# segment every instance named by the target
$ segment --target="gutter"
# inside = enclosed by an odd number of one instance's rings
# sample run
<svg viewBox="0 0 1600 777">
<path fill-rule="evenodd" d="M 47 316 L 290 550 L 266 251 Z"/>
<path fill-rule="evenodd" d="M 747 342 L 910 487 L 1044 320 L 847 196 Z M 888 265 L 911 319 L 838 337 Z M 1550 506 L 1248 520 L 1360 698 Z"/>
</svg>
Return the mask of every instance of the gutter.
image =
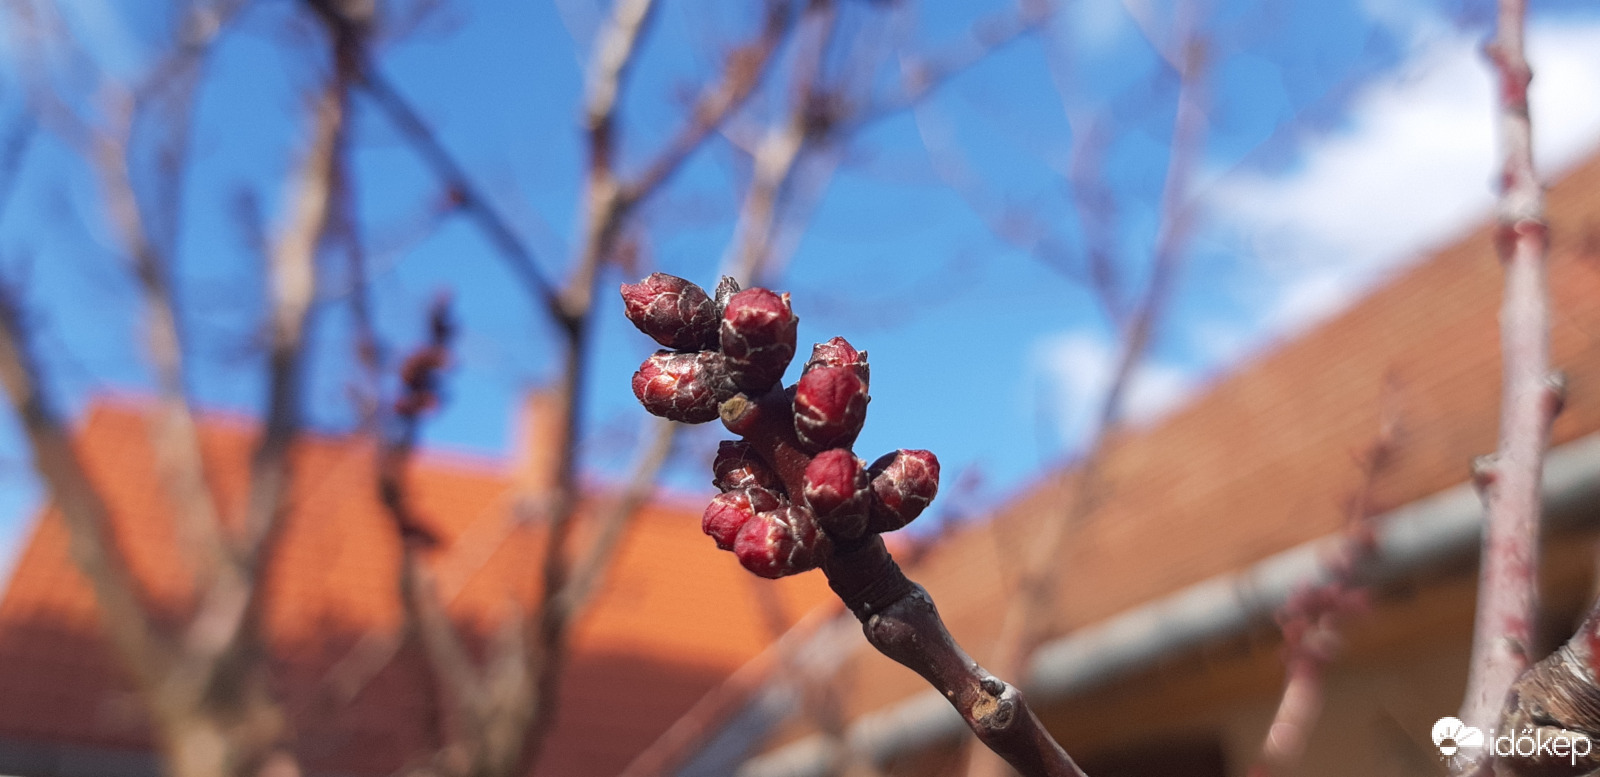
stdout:
<svg viewBox="0 0 1600 777">
<path fill-rule="evenodd" d="M 1294 592 L 1332 580 L 1328 560 L 1335 557 L 1342 538 L 1336 535 L 1307 542 L 1266 558 L 1241 571 L 1213 577 L 1047 643 L 1031 659 L 1024 690 L 1036 703 L 1049 705 L 1103 686 L 1152 664 L 1242 632 L 1269 619 Z M 1414 576 L 1430 568 L 1471 559 L 1479 552 L 1484 515 L 1479 496 L 1468 482 L 1377 516 L 1377 552 L 1357 573 L 1358 583 L 1381 585 Z M 967 735 L 965 724 L 941 696 L 931 689 L 861 717 L 850 726 L 846 735 L 850 749 L 879 763 Z M 1600 435 L 1594 433 L 1549 451 L 1545 464 L 1543 491 L 1546 530 L 1600 526 Z M 834 746 L 815 735 L 746 762 L 737 777 L 825 777 L 835 759 Z"/>
</svg>

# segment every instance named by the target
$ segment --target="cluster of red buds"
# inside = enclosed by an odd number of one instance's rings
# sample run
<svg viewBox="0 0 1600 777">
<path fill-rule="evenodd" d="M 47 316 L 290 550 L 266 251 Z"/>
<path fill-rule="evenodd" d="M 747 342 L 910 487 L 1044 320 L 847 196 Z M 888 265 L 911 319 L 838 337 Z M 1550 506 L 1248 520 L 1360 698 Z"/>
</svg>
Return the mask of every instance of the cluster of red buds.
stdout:
<svg viewBox="0 0 1600 777">
<path fill-rule="evenodd" d="M 797 321 L 787 295 L 760 288 L 741 290 L 733 279 L 724 277 L 713 294 L 682 278 L 656 272 L 638 284 L 623 284 L 621 292 L 629 320 L 666 348 L 650 356 L 633 376 L 633 392 L 651 414 L 686 423 L 703 423 L 718 418 L 741 439 L 721 443 L 713 465 L 713 483 L 721 492 L 705 510 L 702 528 L 723 549 L 732 550 L 747 569 L 762 577 L 777 578 L 823 566 L 836 551 L 857 545 L 871 535 L 900 529 L 918 516 L 937 494 L 939 465 L 932 452 L 898 449 L 867 465 L 851 450 L 866 418 L 870 372 L 866 354 L 839 337 L 815 346 L 797 384 L 784 388 L 780 382 L 795 353 Z"/>
</svg>

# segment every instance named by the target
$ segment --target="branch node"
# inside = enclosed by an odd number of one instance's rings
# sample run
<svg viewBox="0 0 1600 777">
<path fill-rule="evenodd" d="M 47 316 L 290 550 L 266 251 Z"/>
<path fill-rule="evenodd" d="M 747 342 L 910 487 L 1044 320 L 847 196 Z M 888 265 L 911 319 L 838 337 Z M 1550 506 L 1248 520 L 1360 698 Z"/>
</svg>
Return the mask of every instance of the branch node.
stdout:
<svg viewBox="0 0 1600 777">
<path fill-rule="evenodd" d="M 1498 478 L 1499 457 L 1496 452 L 1475 457 L 1471 463 L 1471 478 L 1474 486 L 1481 497 L 1486 497 Z"/>
<path fill-rule="evenodd" d="M 1567 395 L 1568 383 L 1565 372 L 1558 369 L 1550 372 L 1543 378 L 1543 400 L 1547 418 L 1552 420 L 1561 413 L 1564 408 Z"/>
</svg>

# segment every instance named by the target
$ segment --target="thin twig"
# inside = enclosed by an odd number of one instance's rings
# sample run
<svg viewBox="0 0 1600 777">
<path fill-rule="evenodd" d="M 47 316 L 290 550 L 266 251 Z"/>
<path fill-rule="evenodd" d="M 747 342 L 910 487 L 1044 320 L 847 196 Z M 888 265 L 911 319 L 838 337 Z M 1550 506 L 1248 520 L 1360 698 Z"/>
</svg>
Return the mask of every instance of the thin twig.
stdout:
<svg viewBox="0 0 1600 777">
<path fill-rule="evenodd" d="M 697 701 L 651 744 L 641 751 L 624 769 L 618 777 L 665 777 L 686 763 L 716 732 L 719 726 L 746 707 L 759 692 L 781 679 L 797 653 L 812 652 L 814 638 L 845 616 L 839 604 L 831 603 L 815 607 L 759 653 L 747 661 Z"/>
<path fill-rule="evenodd" d="M 755 40 L 737 48 L 728 55 L 720 78 L 701 92 L 690 111 L 689 119 L 638 176 L 624 185 L 624 200 L 635 202 L 659 188 L 696 149 L 700 148 L 725 120 L 749 98 L 760 83 L 792 25 L 793 16 L 787 0 L 766 0 L 762 28 Z"/>
<path fill-rule="evenodd" d="M 622 492 L 597 517 L 597 535 L 575 564 L 564 590 L 553 605 L 566 611 L 569 618 L 584 609 L 607 574 L 617 549 L 631 522 L 654 492 L 657 477 L 672 451 L 679 425 L 660 419 L 650 419 L 643 430 L 645 438 L 639 446 L 638 457 L 628 475 Z"/>
<path fill-rule="evenodd" d="M 387 78 L 374 62 L 367 61 L 362 70 L 362 88 L 417 152 L 452 196 L 457 207 L 482 230 L 531 295 L 542 302 L 547 310 L 555 311 L 556 290 L 532 251 L 464 171 L 428 124 Z"/>
<path fill-rule="evenodd" d="M 549 526 L 539 567 L 542 583 L 540 603 L 528 629 L 526 667 L 532 679 L 532 701 L 525 732 L 525 762 L 536 763 L 555 721 L 559 680 L 565 666 L 568 632 L 574 613 L 561 605 L 571 574 L 568 546 L 576 518 L 576 452 L 584 386 L 587 375 L 588 320 L 600 266 L 621 226 L 622 208 L 617 180 L 612 169 L 617 101 L 625 76 L 653 4 L 651 0 L 618 0 L 595 48 L 584 109 L 590 157 L 584 199 L 588 206 L 578 262 L 558 300 L 560 317 L 567 322 L 557 398 L 556 457 Z"/>
<path fill-rule="evenodd" d="M 1335 556 L 1326 562 L 1331 574 L 1326 582 L 1294 594 L 1276 616 L 1284 637 L 1285 683 L 1279 702 L 1250 775 L 1256 777 L 1290 774 L 1299 763 L 1322 712 L 1326 667 L 1338 656 L 1343 621 L 1367 608 L 1368 591 L 1358 579 L 1363 568 L 1377 556 L 1374 495 L 1379 477 L 1390 467 L 1397 447 L 1399 421 L 1393 395 L 1387 391 L 1382 403 L 1378 433 L 1357 458 L 1360 469 L 1360 483 L 1348 503 L 1343 541 Z"/>
<path fill-rule="evenodd" d="M 752 155 L 753 172 L 736 223 L 732 251 L 723 261 L 729 275 L 736 278 L 752 278 L 758 267 L 768 263 L 773 247 L 784 195 L 808 145 L 822 141 L 833 128 L 834 118 L 820 112 L 818 106 L 826 103 L 821 67 L 825 54 L 837 31 L 837 11 L 831 1 L 809 3 L 800 25 L 803 32 L 791 77 L 793 91 L 788 112 L 764 132 Z"/>
<path fill-rule="evenodd" d="M 1006 608 L 996 643 L 994 663 L 1002 674 L 1016 675 L 1048 632 L 1051 622 L 1049 606 L 1059 574 L 1058 563 L 1072 528 L 1094 509 L 1100 498 L 1100 472 L 1108 440 L 1120 426 L 1125 398 L 1147 351 L 1183 257 L 1191 226 L 1191 209 L 1187 200 L 1189 181 L 1203 147 L 1205 127 L 1202 92 L 1205 69 L 1203 43 L 1190 36 L 1185 45 L 1185 58 L 1161 207 L 1162 220 L 1145 289 L 1123 331 L 1110 382 L 1101 398 L 1085 453 L 1073 479 L 1061 486 L 1071 491 L 1065 499 L 1065 509 L 1044 521 L 1021 568 L 1016 596 Z M 1002 765 L 981 748 L 971 748 L 968 773 L 975 777 L 1001 774 Z"/>
</svg>

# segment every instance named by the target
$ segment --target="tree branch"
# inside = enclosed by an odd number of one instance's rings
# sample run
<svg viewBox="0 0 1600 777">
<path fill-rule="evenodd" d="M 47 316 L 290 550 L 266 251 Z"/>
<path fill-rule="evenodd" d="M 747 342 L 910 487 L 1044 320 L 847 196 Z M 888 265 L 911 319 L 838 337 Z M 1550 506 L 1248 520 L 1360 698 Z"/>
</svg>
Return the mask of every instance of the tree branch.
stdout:
<svg viewBox="0 0 1600 777">
<path fill-rule="evenodd" d="M 47 485 L 68 529 L 70 549 L 77 566 L 94 590 L 105 630 L 134 681 L 146 692 L 155 692 L 170 665 L 174 646 L 156 624 L 138 593 L 140 588 L 115 542 L 110 511 L 79 458 L 63 420 L 41 385 L 39 366 L 28 340 L 28 331 L 10 291 L 0 293 L 0 377 L 12 406 L 24 428 L 33 459 L 34 470 Z"/>
<path fill-rule="evenodd" d="M 885 549 L 879 536 L 874 535 L 868 543 L 833 554 L 824 567 L 831 588 L 862 623 L 867 639 L 879 652 L 918 673 L 949 701 L 979 740 L 1024 777 L 1085 777 L 1083 773 L 1052 738 L 1025 702 L 1020 690 L 987 672 L 967 655 L 950 636 L 926 590 L 907 579 Z"/>
<path fill-rule="evenodd" d="M 720 446 L 713 481 L 723 493 L 707 507 L 701 528 L 752 573 L 774 579 L 821 567 L 836 595 L 862 624 L 866 637 L 880 652 L 917 672 L 946 697 L 978 737 L 1026 777 L 1082 774 L 1027 707 L 1019 690 L 986 672 L 954 644 L 926 592 L 906 578 L 888 553 L 880 534 L 902 528 L 921 514 L 938 492 L 939 464 L 929 451 L 899 450 L 881 457 L 869 467 L 854 455 L 853 445 L 865 420 L 870 372 L 865 355 L 839 337 L 816 346 L 798 384 L 785 389 L 780 379 L 794 354 L 797 323 L 787 297 L 759 287 L 741 291 L 725 277 L 714 297 L 685 279 L 659 274 L 622 289 L 628 316 L 644 333 L 677 351 L 658 351 L 634 374 L 634 392 L 651 414 L 695 424 L 719 418 L 741 441 Z"/>
<path fill-rule="evenodd" d="M 679 425 L 659 419 L 650 419 L 644 430 L 645 439 L 639 447 L 639 454 L 627 478 L 623 492 L 602 511 L 597 519 L 598 533 L 573 568 L 568 581 L 560 595 L 551 605 L 565 611 L 569 619 L 584 609 L 607 574 L 618 547 L 634 517 L 654 492 L 657 476 L 671 454 Z"/>
<path fill-rule="evenodd" d="M 637 202 L 657 189 L 676 172 L 683 162 L 711 136 L 733 112 L 745 103 L 762 81 L 779 48 L 792 27 L 792 14 L 787 0 L 766 0 L 763 25 L 755 40 L 736 49 L 728 55 L 719 80 L 702 91 L 691 109 L 688 121 L 635 179 L 623 185 L 622 198 L 627 202 Z"/>
<path fill-rule="evenodd" d="M 1284 639 L 1285 681 L 1279 704 L 1250 773 L 1251 777 L 1291 774 L 1302 759 L 1311 734 L 1321 716 L 1326 667 L 1338 656 L 1343 621 L 1367 608 L 1368 589 L 1358 580 L 1361 572 L 1377 555 L 1373 495 L 1379 478 L 1392 463 L 1398 439 L 1398 413 L 1391 395 L 1384 397 L 1378 432 L 1358 457 L 1361 481 L 1349 501 L 1343 540 L 1335 556 L 1327 561 L 1331 577 L 1324 583 L 1294 593 L 1276 615 Z"/>
<path fill-rule="evenodd" d="M 361 86 L 392 124 L 411 145 L 452 196 L 454 205 L 467 215 L 484 233 L 530 294 L 554 315 L 558 310 L 556 289 L 538 264 L 536 256 L 473 182 L 422 117 L 372 61 L 366 60 L 361 73 Z"/>
<path fill-rule="evenodd" d="M 334 207 L 334 179 L 346 121 L 349 73 L 340 68 L 320 93 L 315 107 L 313 141 L 291 194 L 289 222 L 269 257 L 269 284 L 271 291 L 268 357 L 269 386 L 263 433 L 251 461 L 251 487 L 246 510 L 246 551 L 253 567 L 258 561 L 281 517 L 281 507 L 290 484 L 289 451 L 301 424 L 299 398 L 305 326 L 315 297 L 317 277 L 316 254 L 332 222 Z"/>
<path fill-rule="evenodd" d="M 1488 729 L 1500 718 L 1513 683 L 1528 667 L 1537 617 L 1541 479 L 1550 426 L 1561 404 L 1561 380 L 1551 375 L 1546 264 L 1549 240 L 1541 185 L 1534 169 L 1528 95 L 1531 72 L 1524 54 L 1524 0 L 1500 0 L 1497 33 L 1488 50 L 1497 78 L 1502 161 L 1500 188 L 1500 219 L 1495 243 L 1505 270 L 1506 283 L 1500 319 L 1504 370 L 1500 438 L 1490 477 L 1484 482 L 1487 511 L 1471 663 L 1461 717 L 1467 725 Z M 1479 772 L 1489 767 L 1487 759 L 1462 759 L 1456 774 Z"/>
</svg>

